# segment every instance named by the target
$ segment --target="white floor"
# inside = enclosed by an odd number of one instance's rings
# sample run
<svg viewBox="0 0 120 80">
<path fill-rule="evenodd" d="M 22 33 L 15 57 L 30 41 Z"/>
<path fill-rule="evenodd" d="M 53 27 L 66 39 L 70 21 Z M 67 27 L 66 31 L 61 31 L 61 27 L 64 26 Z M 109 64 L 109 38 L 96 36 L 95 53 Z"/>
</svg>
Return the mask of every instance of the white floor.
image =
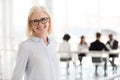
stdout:
<svg viewBox="0 0 120 80">
<path fill-rule="evenodd" d="M 119 64 L 117 70 L 112 70 L 112 68 L 109 62 L 108 61 L 107 72 L 107 76 L 104 76 L 104 72 L 103 65 L 101 65 L 98 67 L 98 71 L 96 72 L 98 72 L 98 76 L 96 76 L 94 72 L 95 72 L 95 68 L 94 64 L 90 63 L 90 58 L 85 58 L 87 57 L 83 58 L 83 62 L 82 67 L 80 64 L 79 66 L 79 61 L 77 61 L 77 65 L 75 67 L 74 65 L 71 61 L 70 64 L 70 66 L 67 72 L 66 66 L 66 62 L 61 62 L 61 80 L 109 80 L 105 78 L 107 78 L 117 74 L 120 73 L 120 69 Z M 120 80 L 120 77 L 116 77 L 118 78 L 112 79 L 113 80 Z"/>
<path fill-rule="evenodd" d="M 68 70 L 69 73 L 67 73 L 66 66 L 66 62 L 61 62 L 61 68 L 60 66 L 61 74 L 61 80 L 102 80 L 107 77 L 111 76 L 115 74 L 120 73 L 120 58 L 117 58 L 115 62 L 118 64 L 118 69 L 115 71 L 113 71 L 111 66 L 109 62 L 108 63 L 107 75 L 105 78 L 104 73 L 103 67 L 102 65 L 98 67 L 98 74 L 100 75 L 96 76 L 94 72 L 95 68 L 93 63 L 92 65 L 91 59 L 89 57 L 85 57 L 83 58 L 83 62 L 82 66 L 79 65 L 79 61 L 78 60 L 74 61 L 76 62 L 76 64 L 75 66 L 71 60 L 70 65 L 70 66 Z M 0 56 L 0 80 L 11 80 L 11 78 L 15 62 L 16 52 L 14 51 L 1 51 Z M 120 80 L 120 77 L 116 77 L 118 78 L 112 79 L 113 80 Z"/>
</svg>

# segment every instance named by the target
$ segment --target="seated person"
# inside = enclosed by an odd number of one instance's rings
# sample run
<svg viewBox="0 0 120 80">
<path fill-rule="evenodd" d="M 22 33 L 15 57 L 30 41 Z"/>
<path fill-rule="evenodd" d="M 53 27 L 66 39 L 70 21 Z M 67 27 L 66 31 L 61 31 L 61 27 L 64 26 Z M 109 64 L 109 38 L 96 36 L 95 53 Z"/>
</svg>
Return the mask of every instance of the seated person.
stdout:
<svg viewBox="0 0 120 80">
<path fill-rule="evenodd" d="M 118 48 L 118 41 L 114 39 L 113 40 L 113 36 L 114 35 L 110 34 L 108 36 L 109 39 L 106 44 L 110 51 L 111 50 L 117 50 Z M 114 63 L 115 59 L 115 57 L 118 57 L 118 54 L 109 54 L 109 57 L 113 59 L 111 60 L 109 60 L 113 68 L 114 71 L 115 67 L 117 70 L 117 65 Z"/>
<path fill-rule="evenodd" d="M 100 41 L 101 35 L 101 33 L 97 32 L 96 35 L 96 40 L 90 44 L 89 50 L 92 51 L 104 51 L 102 50 L 107 51 L 108 51 L 108 50 L 104 43 Z M 105 61 L 104 68 L 104 75 L 106 76 L 107 63 L 107 59 L 105 58 L 102 59 Z M 95 74 L 98 75 L 97 72 L 98 65 L 96 65 Z M 92 59 L 96 59 L 96 57 L 94 58 L 93 56 Z"/>
<path fill-rule="evenodd" d="M 69 61 L 73 59 L 72 58 L 70 51 L 71 51 L 71 47 L 69 41 L 71 37 L 69 34 L 65 34 L 63 37 L 63 41 L 59 44 L 59 49 L 58 50 L 60 53 L 59 52 L 60 56 L 60 60 L 63 61 L 68 61 L 67 66 L 68 69 L 69 67 Z"/>
<path fill-rule="evenodd" d="M 80 62 L 80 65 L 82 65 L 82 60 L 85 55 L 86 57 L 86 53 L 84 52 L 88 51 L 88 45 L 86 41 L 85 40 L 85 36 L 82 35 L 80 39 L 80 41 L 78 45 L 78 51 L 81 53 L 78 53 L 78 58 Z"/>
</svg>

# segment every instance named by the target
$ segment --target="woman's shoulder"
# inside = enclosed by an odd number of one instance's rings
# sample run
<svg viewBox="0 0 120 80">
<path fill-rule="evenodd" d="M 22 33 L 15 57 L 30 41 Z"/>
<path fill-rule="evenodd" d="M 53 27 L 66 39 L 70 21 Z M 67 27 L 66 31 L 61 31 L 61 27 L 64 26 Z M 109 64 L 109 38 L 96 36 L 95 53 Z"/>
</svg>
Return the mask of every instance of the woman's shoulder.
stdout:
<svg viewBox="0 0 120 80">
<path fill-rule="evenodd" d="M 19 46 L 30 46 L 31 42 L 31 40 L 29 38 L 25 40 L 20 43 L 19 42 Z"/>
</svg>

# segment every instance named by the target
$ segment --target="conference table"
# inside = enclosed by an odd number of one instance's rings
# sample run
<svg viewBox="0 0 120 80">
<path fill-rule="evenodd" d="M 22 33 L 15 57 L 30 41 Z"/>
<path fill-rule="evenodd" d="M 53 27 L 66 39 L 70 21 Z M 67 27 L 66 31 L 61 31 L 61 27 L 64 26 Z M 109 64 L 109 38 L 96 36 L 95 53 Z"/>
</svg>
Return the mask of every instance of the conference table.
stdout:
<svg viewBox="0 0 120 80">
<path fill-rule="evenodd" d="M 71 56 L 73 61 L 74 61 L 75 64 L 78 58 L 78 56 L 77 55 L 81 53 L 87 54 L 86 55 L 86 57 L 92 57 L 90 58 L 95 57 L 106 58 L 108 61 L 109 57 L 109 54 L 120 54 L 120 49 L 117 49 L 117 50 L 103 51 L 83 51 L 85 52 L 81 51 L 83 52 L 79 51 L 69 51 L 71 52 L 58 51 L 59 55 L 60 53 L 60 58 L 63 57 L 63 58 L 67 58 Z M 96 64 L 97 64 L 97 63 L 96 62 Z M 106 64 L 106 66 L 107 66 L 107 65 Z"/>
<path fill-rule="evenodd" d="M 81 51 L 69 51 L 71 52 L 58 51 L 58 52 L 60 55 L 60 57 L 68 57 L 72 55 L 77 55 L 83 53 L 87 55 L 85 56 L 98 57 L 109 57 L 109 54 L 120 54 L 120 49 L 117 49 L 117 50 L 103 51 L 83 51 L 85 52 Z M 74 57 L 73 56 L 73 58 L 74 58 Z"/>
</svg>

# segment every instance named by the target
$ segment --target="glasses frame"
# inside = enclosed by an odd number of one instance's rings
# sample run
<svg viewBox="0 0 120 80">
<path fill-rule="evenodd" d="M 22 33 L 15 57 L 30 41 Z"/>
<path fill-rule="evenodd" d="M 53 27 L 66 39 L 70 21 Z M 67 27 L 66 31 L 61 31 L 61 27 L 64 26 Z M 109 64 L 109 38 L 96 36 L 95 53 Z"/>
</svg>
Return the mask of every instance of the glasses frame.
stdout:
<svg viewBox="0 0 120 80">
<path fill-rule="evenodd" d="M 44 17 L 40 19 L 38 19 L 30 20 L 30 23 L 35 26 L 38 26 L 40 24 L 38 23 L 45 24 L 48 22 L 49 18 L 50 17 Z"/>
</svg>

